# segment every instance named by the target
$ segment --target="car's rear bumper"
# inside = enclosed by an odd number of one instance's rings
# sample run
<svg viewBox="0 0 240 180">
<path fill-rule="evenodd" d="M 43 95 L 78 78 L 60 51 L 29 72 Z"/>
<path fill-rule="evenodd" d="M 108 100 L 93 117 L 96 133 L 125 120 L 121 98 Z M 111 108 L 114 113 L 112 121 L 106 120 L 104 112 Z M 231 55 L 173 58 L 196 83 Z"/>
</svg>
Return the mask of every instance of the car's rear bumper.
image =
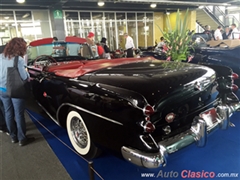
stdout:
<svg viewBox="0 0 240 180">
<path fill-rule="evenodd" d="M 230 121 L 230 117 L 236 110 L 240 109 L 240 102 L 235 102 L 237 103 L 233 103 L 226 105 L 220 105 L 215 108 L 208 109 L 208 110 L 202 113 L 197 117 L 196 116 L 194 120 L 190 129 L 178 135 L 158 143 L 159 147 L 159 152 L 155 153 L 149 153 L 143 152 L 139 150 L 128 147 L 123 146 L 121 150 L 123 157 L 128 161 L 136 165 L 141 166 L 148 168 L 156 168 L 167 165 L 167 159 L 168 155 L 177 151 L 195 142 L 197 146 L 201 147 L 205 146 L 207 139 L 208 135 L 217 129 L 227 129 L 228 127 L 234 125 Z"/>
</svg>

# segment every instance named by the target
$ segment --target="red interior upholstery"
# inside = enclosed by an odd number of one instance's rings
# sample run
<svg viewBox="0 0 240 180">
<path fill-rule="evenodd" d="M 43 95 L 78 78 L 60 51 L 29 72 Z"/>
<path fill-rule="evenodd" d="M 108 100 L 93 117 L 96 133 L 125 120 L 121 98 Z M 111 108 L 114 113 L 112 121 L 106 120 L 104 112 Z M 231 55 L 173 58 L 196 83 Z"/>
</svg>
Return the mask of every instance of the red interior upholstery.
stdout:
<svg viewBox="0 0 240 180">
<path fill-rule="evenodd" d="M 55 64 L 46 68 L 46 71 L 51 72 L 55 72 L 57 70 L 63 70 L 76 69 L 82 66 L 84 64 L 80 61 L 71 61 L 67 62 L 61 62 L 56 65 Z"/>
<path fill-rule="evenodd" d="M 67 63 L 61 62 L 63 63 L 58 63 L 58 65 L 53 65 L 47 68 L 47 71 L 50 72 L 55 72 L 56 75 L 66 77 L 73 78 L 84 75 L 84 74 L 98 70 L 106 68 L 135 62 L 139 62 L 153 60 L 155 59 L 151 57 L 146 57 L 148 58 L 121 58 L 112 60 L 106 59 L 101 60 L 83 61 L 74 61 Z"/>
</svg>

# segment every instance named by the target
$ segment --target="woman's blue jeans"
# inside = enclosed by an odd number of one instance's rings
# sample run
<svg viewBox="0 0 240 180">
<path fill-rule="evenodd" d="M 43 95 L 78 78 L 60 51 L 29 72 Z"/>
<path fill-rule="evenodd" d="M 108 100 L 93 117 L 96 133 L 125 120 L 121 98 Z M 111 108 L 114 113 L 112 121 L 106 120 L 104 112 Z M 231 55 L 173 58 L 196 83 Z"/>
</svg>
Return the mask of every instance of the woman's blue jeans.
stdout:
<svg viewBox="0 0 240 180">
<path fill-rule="evenodd" d="M 11 98 L 8 96 L 7 96 L 5 92 L 0 91 L 0 97 L 2 101 L 4 107 L 6 124 L 9 132 L 12 139 L 17 139 L 20 141 L 25 139 L 26 137 L 26 125 L 24 113 L 25 111 L 25 100 L 23 99 Z"/>
<path fill-rule="evenodd" d="M 6 124 L 4 114 L 4 110 L 3 105 L 1 99 L 0 100 L 0 130 L 8 130 L 6 128 Z"/>
</svg>

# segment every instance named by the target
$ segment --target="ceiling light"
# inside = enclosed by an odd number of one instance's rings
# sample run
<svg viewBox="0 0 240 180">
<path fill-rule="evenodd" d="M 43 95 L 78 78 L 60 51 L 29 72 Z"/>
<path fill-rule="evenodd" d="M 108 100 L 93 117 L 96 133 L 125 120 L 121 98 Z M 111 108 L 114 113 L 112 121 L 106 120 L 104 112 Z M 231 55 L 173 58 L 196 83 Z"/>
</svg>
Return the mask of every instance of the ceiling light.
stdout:
<svg viewBox="0 0 240 180">
<path fill-rule="evenodd" d="M 151 8 L 156 8 L 157 4 L 153 3 L 151 4 L 150 5 Z"/>
<path fill-rule="evenodd" d="M 103 1 L 99 1 L 98 4 L 98 6 L 104 6 L 105 3 Z"/>
<path fill-rule="evenodd" d="M 23 15 L 22 18 L 26 18 L 30 16 L 30 15 L 31 14 L 27 13 Z"/>
<path fill-rule="evenodd" d="M 5 16 L 4 19 L 9 19 L 9 16 Z"/>
<path fill-rule="evenodd" d="M 166 12 L 167 15 L 170 15 L 170 12 Z"/>
<path fill-rule="evenodd" d="M 202 9 L 204 8 L 204 6 L 200 6 L 197 8 Z"/>
<path fill-rule="evenodd" d="M 24 3 L 26 1 L 24 0 L 16 0 L 16 2 L 20 3 Z"/>
</svg>

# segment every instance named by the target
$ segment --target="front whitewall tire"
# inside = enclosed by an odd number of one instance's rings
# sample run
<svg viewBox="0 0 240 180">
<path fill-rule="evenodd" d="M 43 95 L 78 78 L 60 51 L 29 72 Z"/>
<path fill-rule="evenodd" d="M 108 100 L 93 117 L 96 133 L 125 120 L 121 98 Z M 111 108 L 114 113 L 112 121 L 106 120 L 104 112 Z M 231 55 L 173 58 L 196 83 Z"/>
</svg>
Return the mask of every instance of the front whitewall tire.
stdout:
<svg viewBox="0 0 240 180">
<path fill-rule="evenodd" d="M 82 118 L 78 112 L 74 111 L 70 111 L 68 114 L 67 119 L 67 129 L 68 135 L 72 145 L 73 145 L 74 148 L 79 154 L 84 155 L 88 154 L 90 150 L 91 145 L 91 141 L 89 133 L 87 128 Z M 74 117 L 79 119 L 80 120 L 82 124 L 85 129 L 87 136 L 87 142 L 85 147 L 80 147 L 77 143 L 74 137 L 74 135 L 72 131 L 71 124 L 72 121 Z"/>
</svg>

